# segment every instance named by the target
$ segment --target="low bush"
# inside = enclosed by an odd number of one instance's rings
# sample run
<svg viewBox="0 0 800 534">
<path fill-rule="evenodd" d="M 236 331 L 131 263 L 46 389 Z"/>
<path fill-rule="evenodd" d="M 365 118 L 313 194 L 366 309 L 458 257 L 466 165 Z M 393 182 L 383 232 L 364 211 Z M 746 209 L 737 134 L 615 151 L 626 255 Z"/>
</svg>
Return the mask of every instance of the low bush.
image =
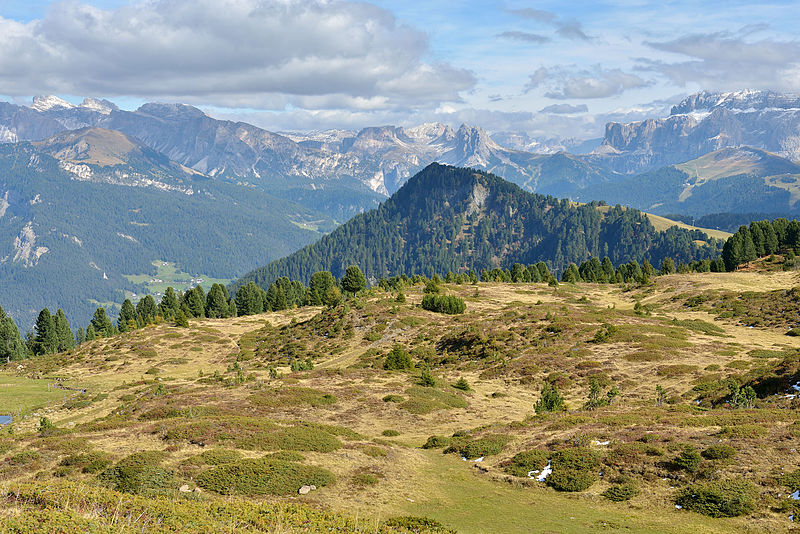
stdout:
<svg viewBox="0 0 800 534">
<path fill-rule="evenodd" d="M 456 449 L 464 458 L 472 459 L 499 454 L 503 448 L 511 439 L 509 436 L 500 434 L 491 434 L 478 439 L 468 441 Z"/>
<path fill-rule="evenodd" d="M 390 518 L 380 526 L 387 528 L 391 532 L 423 534 L 456 534 L 456 531 L 448 529 L 436 520 L 427 518 L 408 516 Z"/>
<path fill-rule="evenodd" d="M 465 399 L 457 393 L 439 390 L 431 387 L 412 387 L 405 391 L 409 396 L 408 400 L 400 404 L 399 407 L 414 414 L 425 414 L 444 409 L 455 408 L 466 408 L 468 405 Z"/>
<path fill-rule="evenodd" d="M 174 473 L 159 466 L 167 454 L 161 451 L 142 451 L 130 455 L 111 467 L 102 472 L 98 477 L 102 484 L 112 489 L 127 493 L 147 495 L 157 493 L 164 493 L 176 487 L 176 479 Z"/>
<path fill-rule="evenodd" d="M 629 500 L 639 494 L 638 488 L 632 483 L 625 483 L 611 486 L 601 494 L 608 499 L 615 502 L 623 502 Z"/>
<path fill-rule="evenodd" d="M 466 305 L 463 299 L 453 296 L 431 294 L 427 294 L 423 297 L 422 304 L 422 308 L 434 312 L 449 314 L 460 314 L 465 312 Z"/>
<path fill-rule="evenodd" d="M 317 407 L 336 403 L 337 399 L 335 396 L 313 388 L 295 387 L 285 387 L 260 391 L 250 396 L 249 401 L 257 406 L 273 408 L 304 405 L 308 405 L 313 407 Z"/>
<path fill-rule="evenodd" d="M 675 503 L 685 509 L 713 517 L 732 517 L 744 515 L 750 513 L 755 509 L 757 494 L 757 490 L 751 482 L 743 480 L 727 480 L 723 481 L 705 484 L 692 484 L 682 489 L 676 497 Z"/>
<path fill-rule="evenodd" d="M 224 495 L 236 494 L 241 495 L 284 495 L 294 493 L 304 485 L 313 485 L 320 487 L 332 484 L 335 478 L 332 472 L 322 468 L 269 458 L 242 460 L 236 463 L 218 466 L 202 473 L 197 478 L 197 482 L 200 487 Z"/>
<path fill-rule="evenodd" d="M 529 472 L 542 469 L 547 465 L 548 457 L 548 452 L 543 450 L 535 449 L 534 450 L 524 451 L 517 454 L 509 460 L 501 464 L 505 472 L 514 476 L 521 477 L 527 477 Z"/>
<path fill-rule="evenodd" d="M 426 442 L 422 447 L 424 449 L 433 449 L 444 448 L 450 446 L 451 438 L 444 436 L 433 435 L 428 438 Z"/>
<path fill-rule="evenodd" d="M 587 490 L 597 479 L 597 471 L 600 461 L 598 455 L 589 449 L 581 447 L 576 447 L 557 451 L 551 456 L 551 465 L 553 472 L 545 479 L 548 485 L 559 491 L 575 492 Z"/>
<path fill-rule="evenodd" d="M 690 472 L 696 472 L 702 460 L 702 456 L 697 451 L 692 448 L 687 447 L 675 458 L 673 459 L 672 464 L 675 469 L 681 469 Z"/>
<path fill-rule="evenodd" d="M 64 458 L 58 465 L 68 467 L 74 467 L 79 469 L 84 473 L 97 473 L 107 468 L 112 463 L 110 458 L 106 453 L 95 451 L 86 453 L 70 455 Z"/>
<path fill-rule="evenodd" d="M 392 429 L 387 429 L 382 432 L 382 435 L 388 437 L 395 437 L 400 435 L 401 434 L 399 431 Z"/>
<path fill-rule="evenodd" d="M 705 449 L 701 454 L 703 457 L 709 460 L 716 460 L 733 458 L 736 454 L 736 449 L 729 445 L 721 444 L 719 445 L 713 445 Z"/>
<path fill-rule="evenodd" d="M 382 400 L 385 402 L 400 403 L 404 402 L 405 398 L 399 395 L 394 394 L 391 394 L 384 396 Z"/>
<path fill-rule="evenodd" d="M 242 457 L 241 453 L 235 450 L 227 449 L 213 449 L 202 452 L 197 458 L 205 465 L 219 465 L 233 463 L 240 460 Z"/>
</svg>

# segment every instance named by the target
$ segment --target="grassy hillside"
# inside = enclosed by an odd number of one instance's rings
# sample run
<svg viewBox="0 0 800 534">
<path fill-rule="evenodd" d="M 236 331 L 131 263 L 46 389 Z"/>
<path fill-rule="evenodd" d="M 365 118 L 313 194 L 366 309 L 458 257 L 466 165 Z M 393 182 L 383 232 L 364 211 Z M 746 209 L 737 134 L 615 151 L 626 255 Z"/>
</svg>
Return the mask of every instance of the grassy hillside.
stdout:
<svg viewBox="0 0 800 534">
<path fill-rule="evenodd" d="M 306 532 L 318 527 L 340 532 L 400 531 L 384 521 L 396 516 L 427 516 L 458 532 L 603 531 L 618 532 L 789 532 L 793 502 L 786 496 L 796 482 L 799 407 L 790 387 L 800 380 L 800 337 L 786 336 L 800 309 L 793 287 L 800 284 L 796 271 L 666 275 L 645 286 L 510 284 L 444 285 L 443 292 L 464 298 L 467 312 L 452 317 L 420 309 L 423 286 L 405 287 L 405 300 L 376 288 L 333 309 L 308 308 L 232 319 L 192 321 L 188 329 L 164 324 L 84 344 L 70 352 L 2 367 L 0 382 L 38 377 L 85 390 L 28 413 L 0 436 L 0 491 L 7 495 L 3 525 L 66 524 L 101 531 L 214 530 L 236 518 L 229 531 Z M 689 510 L 700 488 L 723 485 L 733 481 L 746 508 L 743 517 L 713 518 Z M 565 411 L 535 413 L 544 384 L 555 385 L 565 398 Z M 385 370 L 386 356 L 399 345 L 412 359 L 409 369 Z M 731 382 L 757 394 L 746 406 L 730 399 Z M 614 387 L 613 403 L 587 407 L 592 383 L 603 400 Z M 540 471 L 550 459 L 554 471 L 544 483 L 529 478 L 528 471 Z M 291 372 L 289 362 L 303 362 L 307 370 Z M 312 483 L 318 488 L 302 496 L 297 490 Z M 631 498 L 617 503 L 603 495 Z M 41 425 L 43 415 L 55 426 Z"/>
</svg>

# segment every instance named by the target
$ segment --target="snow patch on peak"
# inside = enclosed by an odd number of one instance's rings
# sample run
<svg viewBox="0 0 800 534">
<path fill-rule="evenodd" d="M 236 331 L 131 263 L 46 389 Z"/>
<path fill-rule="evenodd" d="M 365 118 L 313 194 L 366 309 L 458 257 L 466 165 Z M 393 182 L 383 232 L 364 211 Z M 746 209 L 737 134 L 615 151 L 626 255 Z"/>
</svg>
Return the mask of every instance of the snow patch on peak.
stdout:
<svg viewBox="0 0 800 534">
<path fill-rule="evenodd" d="M 55 108 L 59 108 L 70 109 L 76 107 L 72 104 L 60 98 L 53 95 L 40 95 L 34 97 L 31 108 L 37 111 L 43 112 Z"/>
</svg>

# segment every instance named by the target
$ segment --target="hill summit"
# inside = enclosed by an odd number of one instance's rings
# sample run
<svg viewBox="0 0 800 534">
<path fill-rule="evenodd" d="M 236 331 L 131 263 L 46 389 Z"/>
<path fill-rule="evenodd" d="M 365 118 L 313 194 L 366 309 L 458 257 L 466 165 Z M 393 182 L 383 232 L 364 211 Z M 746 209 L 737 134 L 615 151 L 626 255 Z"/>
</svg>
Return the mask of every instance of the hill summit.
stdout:
<svg viewBox="0 0 800 534">
<path fill-rule="evenodd" d="M 373 279 L 404 273 L 432 274 L 504 267 L 516 262 L 527 264 L 544 261 L 556 272 L 592 256 L 607 256 L 616 264 L 632 260 L 659 263 L 666 257 L 685 262 L 718 254 L 719 243 L 697 244 L 697 240 L 708 240 L 704 234 L 673 228 L 658 233 L 644 214 L 635 210 L 593 203 L 581 205 L 547 196 L 529 193 L 499 177 L 484 172 L 433 163 L 415 175 L 396 193 L 376 209 L 359 215 L 310 246 L 248 274 L 235 285 L 252 280 L 264 287 L 281 276 L 307 281 L 315 271 L 327 270 L 340 277 L 351 263 L 358 265 Z"/>
</svg>

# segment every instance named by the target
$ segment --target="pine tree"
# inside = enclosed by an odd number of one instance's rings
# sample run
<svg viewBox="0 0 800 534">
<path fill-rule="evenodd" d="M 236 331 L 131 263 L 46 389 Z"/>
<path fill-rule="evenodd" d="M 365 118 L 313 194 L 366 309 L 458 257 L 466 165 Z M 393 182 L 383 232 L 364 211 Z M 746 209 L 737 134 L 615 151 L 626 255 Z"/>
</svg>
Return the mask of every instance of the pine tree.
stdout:
<svg viewBox="0 0 800 534">
<path fill-rule="evenodd" d="M 155 322 L 155 318 L 158 312 L 158 309 L 154 299 L 151 295 L 146 295 L 136 304 L 136 315 L 139 322 L 143 325 L 151 324 Z"/>
<path fill-rule="evenodd" d="M 659 274 L 663 275 L 674 274 L 676 270 L 675 264 L 673 259 L 668 257 L 663 259 L 661 266 L 659 270 Z"/>
<path fill-rule="evenodd" d="M 263 290 L 251 281 L 244 285 L 238 288 L 236 295 L 236 304 L 237 312 L 239 316 L 258 314 L 264 312 L 264 299 L 261 295 Z"/>
<path fill-rule="evenodd" d="M 206 304 L 205 293 L 202 286 L 198 286 L 186 292 L 185 297 L 185 301 L 192 316 L 196 318 L 205 318 L 205 306 Z"/>
<path fill-rule="evenodd" d="M 0 306 L 0 363 L 4 363 L 9 361 L 22 359 L 28 357 L 28 350 L 13 319 L 5 314 L 4 310 Z"/>
<path fill-rule="evenodd" d="M 79 327 L 76 332 L 75 337 L 78 344 L 84 343 L 86 340 L 86 333 L 82 327 Z"/>
<path fill-rule="evenodd" d="M 355 265 L 351 265 L 345 270 L 345 275 L 342 279 L 342 287 L 345 292 L 353 295 L 365 289 L 367 284 L 366 282 L 366 278 L 360 268 Z"/>
<path fill-rule="evenodd" d="M 57 351 L 58 343 L 58 338 L 55 326 L 55 322 L 51 314 L 46 307 L 39 313 L 34 327 L 35 333 L 31 349 L 34 354 L 39 355 L 53 353 Z"/>
<path fill-rule="evenodd" d="M 166 289 L 159 305 L 159 311 L 162 317 L 168 320 L 174 318 L 180 309 L 179 302 L 174 290 L 171 286 L 166 288 Z"/>
<path fill-rule="evenodd" d="M 54 319 L 56 335 L 58 340 L 57 351 L 62 352 L 70 349 L 75 346 L 75 340 L 68 321 L 64 312 L 59 307 Z"/>
<path fill-rule="evenodd" d="M 86 331 L 85 341 L 91 341 L 97 339 L 97 334 L 93 325 L 89 324 Z"/>
<path fill-rule="evenodd" d="M 325 297 L 329 289 L 336 286 L 336 280 L 330 272 L 326 271 L 319 271 L 312 275 L 306 294 L 306 303 L 309 305 L 319 306 L 324 304 Z"/>
<path fill-rule="evenodd" d="M 137 313 L 132 303 L 129 299 L 125 299 L 121 307 L 117 325 L 120 332 L 127 332 L 133 325 L 135 328 Z"/>
<path fill-rule="evenodd" d="M 89 326 L 92 330 L 94 335 L 97 337 L 107 337 L 114 334 L 114 328 L 113 324 L 107 316 L 104 307 L 98 307 L 92 318 Z M 89 334 L 87 329 L 87 341 L 89 338 Z"/>
<path fill-rule="evenodd" d="M 206 317 L 213 318 L 223 318 L 229 316 L 228 295 L 226 289 L 220 284 L 214 283 L 209 291 L 206 301 L 206 306 L 205 311 Z"/>
</svg>

